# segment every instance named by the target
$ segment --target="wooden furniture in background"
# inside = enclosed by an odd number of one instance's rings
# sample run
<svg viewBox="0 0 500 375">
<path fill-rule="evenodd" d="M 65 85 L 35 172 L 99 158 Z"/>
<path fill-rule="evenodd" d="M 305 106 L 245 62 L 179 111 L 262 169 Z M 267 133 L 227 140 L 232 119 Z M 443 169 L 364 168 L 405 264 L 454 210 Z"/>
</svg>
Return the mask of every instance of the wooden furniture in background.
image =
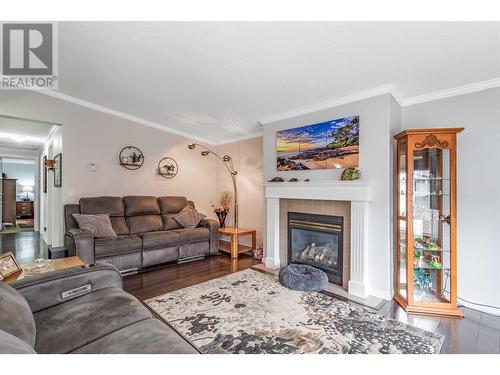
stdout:
<svg viewBox="0 0 500 375">
<path fill-rule="evenodd" d="M 2 181 L 2 223 L 10 223 L 14 225 L 16 224 L 16 185 L 17 179 L 13 179 L 4 178 Z"/>
<path fill-rule="evenodd" d="M 71 257 L 63 258 L 59 259 L 51 260 L 54 270 L 49 272 L 75 267 L 80 267 L 84 265 L 84 262 L 77 256 L 73 256 Z M 22 279 L 30 276 L 25 276 L 22 270 L 17 273 L 7 277 L 2 281 L 6 283 L 10 283 L 16 280 Z"/>
<path fill-rule="evenodd" d="M 219 241 L 219 250 L 230 254 L 232 259 L 236 259 L 240 253 L 251 252 L 256 248 L 256 230 L 241 228 L 235 229 L 231 227 L 225 227 L 223 228 L 219 228 L 219 234 L 222 235 L 229 236 L 229 241 L 221 239 Z M 239 243 L 239 238 L 243 236 L 251 236 L 251 246 L 245 245 Z"/>
<path fill-rule="evenodd" d="M 34 214 L 33 203 L 32 201 L 17 201 L 16 204 L 16 218 L 32 218 Z"/>
<path fill-rule="evenodd" d="M 456 135 L 464 128 L 406 130 L 394 136 L 397 142 L 397 164 L 395 175 L 397 198 L 396 212 L 397 224 L 397 237 L 395 253 L 396 293 L 394 299 L 409 313 L 463 317 L 463 312 L 457 309 L 457 265 L 456 220 L 457 214 L 456 191 Z"/>
</svg>

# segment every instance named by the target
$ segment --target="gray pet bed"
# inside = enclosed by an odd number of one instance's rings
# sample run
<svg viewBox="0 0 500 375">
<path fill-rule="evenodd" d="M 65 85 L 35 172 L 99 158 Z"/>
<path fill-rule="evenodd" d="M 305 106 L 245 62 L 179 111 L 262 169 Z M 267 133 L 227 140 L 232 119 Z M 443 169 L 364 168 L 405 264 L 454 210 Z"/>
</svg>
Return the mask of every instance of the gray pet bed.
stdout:
<svg viewBox="0 0 500 375">
<path fill-rule="evenodd" d="M 320 291 L 325 289 L 329 282 L 326 273 L 321 270 L 308 265 L 298 264 L 291 264 L 280 269 L 279 274 L 279 280 L 282 285 L 292 290 L 305 291 Z"/>
</svg>

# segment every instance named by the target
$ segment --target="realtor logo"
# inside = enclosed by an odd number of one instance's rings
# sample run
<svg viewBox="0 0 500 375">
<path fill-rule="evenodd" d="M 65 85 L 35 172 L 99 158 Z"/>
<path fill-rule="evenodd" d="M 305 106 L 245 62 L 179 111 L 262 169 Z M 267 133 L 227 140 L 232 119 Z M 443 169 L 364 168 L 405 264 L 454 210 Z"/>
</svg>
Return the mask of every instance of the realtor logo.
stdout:
<svg viewBox="0 0 500 375">
<path fill-rule="evenodd" d="M 0 88 L 42 88 L 57 89 L 57 44 L 56 23 L 1 23 L 1 75 Z"/>
</svg>

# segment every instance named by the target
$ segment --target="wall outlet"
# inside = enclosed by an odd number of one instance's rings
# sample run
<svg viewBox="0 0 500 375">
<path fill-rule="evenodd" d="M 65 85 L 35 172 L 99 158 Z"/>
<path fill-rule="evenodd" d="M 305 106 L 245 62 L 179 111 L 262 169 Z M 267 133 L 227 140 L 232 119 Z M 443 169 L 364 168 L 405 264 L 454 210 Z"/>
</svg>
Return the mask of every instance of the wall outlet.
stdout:
<svg viewBox="0 0 500 375">
<path fill-rule="evenodd" d="M 89 170 L 92 172 L 96 172 L 97 170 L 96 164 L 94 163 L 90 163 L 89 166 Z"/>
</svg>

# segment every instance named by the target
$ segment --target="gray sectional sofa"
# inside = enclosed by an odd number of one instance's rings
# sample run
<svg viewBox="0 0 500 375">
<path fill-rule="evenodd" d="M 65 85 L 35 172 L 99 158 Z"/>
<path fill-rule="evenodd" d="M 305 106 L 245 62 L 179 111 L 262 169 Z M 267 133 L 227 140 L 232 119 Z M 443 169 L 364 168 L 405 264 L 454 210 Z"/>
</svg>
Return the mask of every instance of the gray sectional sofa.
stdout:
<svg viewBox="0 0 500 375">
<path fill-rule="evenodd" d="M 131 295 L 123 291 L 121 275 L 115 267 L 107 264 L 98 264 L 89 268 L 76 267 L 18 280 L 9 285 L 0 283 L 0 354 L 68 353 L 95 354 L 105 353 L 180 354 L 194 354 L 198 353 L 192 346 L 164 323 L 154 318 L 147 308 Z"/>
<path fill-rule="evenodd" d="M 103 262 L 114 264 L 120 271 L 125 271 L 147 267 L 178 260 L 182 260 L 218 252 L 218 235 L 219 225 L 217 221 L 204 218 L 196 228 L 183 228 L 172 218 L 188 205 L 194 207 L 194 203 L 181 196 L 168 196 L 164 197 L 142 196 L 110 197 L 103 197 L 81 198 L 78 204 L 65 205 L 65 245 L 70 256 L 77 255 L 86 263 Z M 109 214 L 112 226 L 118 237 L 94 238 L 90 231 L 80 229 L 72 214 L 74 213 L 91 214 Z"/>
</svg>

